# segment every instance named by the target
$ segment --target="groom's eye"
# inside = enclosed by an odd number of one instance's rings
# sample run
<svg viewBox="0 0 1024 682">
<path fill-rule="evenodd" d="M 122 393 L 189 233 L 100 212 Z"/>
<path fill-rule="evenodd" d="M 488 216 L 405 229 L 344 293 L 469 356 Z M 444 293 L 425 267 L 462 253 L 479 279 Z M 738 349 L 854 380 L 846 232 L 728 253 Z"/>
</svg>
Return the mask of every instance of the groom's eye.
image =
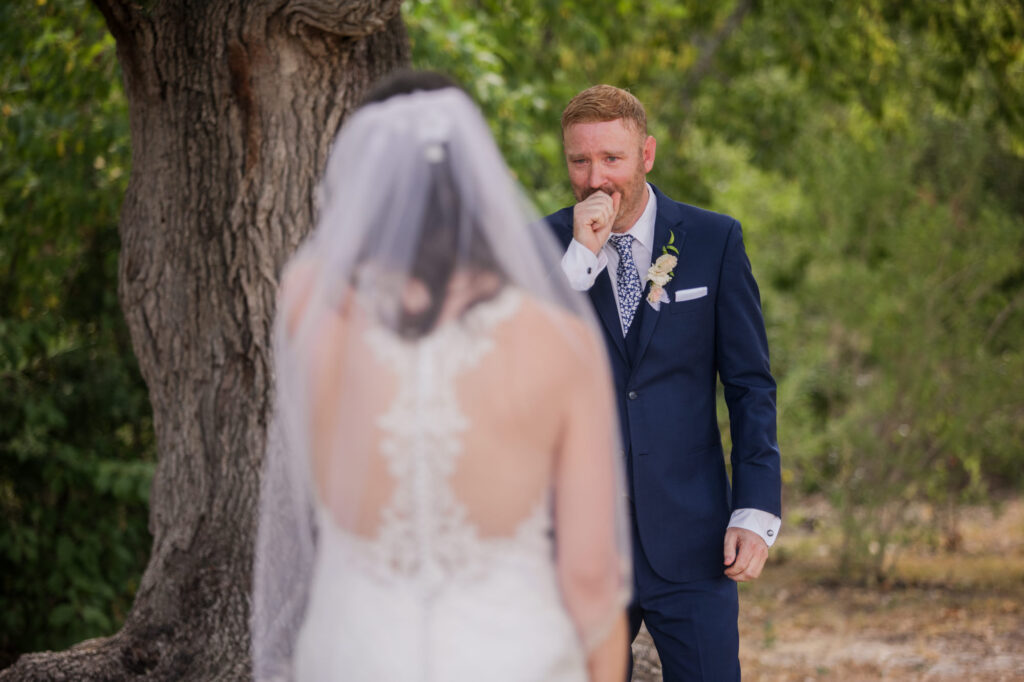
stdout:
<svg viewBox="0 0 1024 682">
<path fill-rule="evenodd" d="M 606 162 L 613 163 L 619 159 L 619 157 L 615 156 L 607 156 L 606 158 Z"/>
</svg>

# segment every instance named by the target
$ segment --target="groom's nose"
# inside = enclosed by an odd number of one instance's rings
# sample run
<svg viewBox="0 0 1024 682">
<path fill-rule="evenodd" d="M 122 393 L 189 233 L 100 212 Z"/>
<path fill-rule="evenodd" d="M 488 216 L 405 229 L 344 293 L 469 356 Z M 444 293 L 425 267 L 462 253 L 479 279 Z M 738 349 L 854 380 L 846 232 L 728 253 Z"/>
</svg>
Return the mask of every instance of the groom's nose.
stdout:
<svg viewBox="0 0 1024 682">
<path fill-rule="evenodd" d="M 588 180 L 588 186 L 592 189 L 601 189 L 605 184 L 605 178 L 602 172 L 594 166 L 592 166 L 589 173 Z"/>
</svg>

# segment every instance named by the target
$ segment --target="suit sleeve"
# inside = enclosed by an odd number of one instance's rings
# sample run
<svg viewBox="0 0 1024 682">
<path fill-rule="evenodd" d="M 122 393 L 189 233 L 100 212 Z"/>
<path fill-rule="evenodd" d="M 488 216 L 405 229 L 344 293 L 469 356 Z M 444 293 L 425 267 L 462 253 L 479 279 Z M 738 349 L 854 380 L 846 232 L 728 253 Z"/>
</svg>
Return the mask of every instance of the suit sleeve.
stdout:
<svg viewBox="0 0 1024 682">
<path fill-rule="evenodd" d="M 733 220 L 725 247 L 720 275 L 716 320 L 716 346 L 717 364 L 729 412 L 732 443 L 732 508 L 758 509 L 781 517 L 781 488 L 780 459 L 776 431 L 776 385 L 770 371 L 768 346 L 759 293 L 743 244 L 741 226 Z"/>
</svg>

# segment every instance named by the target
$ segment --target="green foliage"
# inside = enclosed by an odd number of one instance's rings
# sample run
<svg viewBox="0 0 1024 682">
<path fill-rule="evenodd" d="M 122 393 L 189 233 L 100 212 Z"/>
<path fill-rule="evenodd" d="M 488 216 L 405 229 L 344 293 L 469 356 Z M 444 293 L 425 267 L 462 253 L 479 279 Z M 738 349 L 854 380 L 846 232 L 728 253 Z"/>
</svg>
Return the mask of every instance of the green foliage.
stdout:
<svg viewBox="0 0 1024 682">
<path fill-rule="evenodd" d="M 1021 395 L 1016 383 L 1024 368 L 1019 339 L 1024 331 L 1018 311 L 1024 299 L 1020 273 L 1024 222 L 983 187 L 988 140 L 977 124 L 967 120 L 951 122 L 922 115 L 898 138 L 890 138 L 870 119 L 842 118 L 826 127 L 859 128 L 857 136 L 838 136 L 826 128 L 813 131 L 807 149 L 796 148 L 809 167 L 802 189 L 815 200 L 803 233 L 791 231 L 775 249 L 795 256 L 802 265 L 800 287 L 789 284 L 799 318 L 774 321 L 790 328 L 781 338 L 800 338 L 799 355 L 787 359 L 780 389 L 786 450 L 803 491 L 823 490 L 846 517 L 847 551 L 841 558 L 850 573 L 878 574 L 884 570 L 885 554 L 869 548 L 898 541 L 913 529 L 902 512 L 913 502 L 940 504 L 983 501 L 993 489 L 1009 483 L 1020 487 L 1019 444 L 1024 438 Z M 960 185 L 939 189 L 944 177 L 956 177 Z M 774 274 L 774 281 L 795 279 L 785 271 Z"/>
<path fill-rule="evenodd" d="M 150 411 L 117 302 L 118 207 L 124 191 L 129 161 L 126 103 L 121 89 L 114 44 L 98 13 L 83 0 L 5 3 L 0 10 L 0 40 L 4 54 L 0 67 L 0 667 L 21 651 L 64 647 L 80 639 L 114 632 L 128 611 L 148 552 L 147 501 L 155 456 Z"/>
<path fill-rule="evenodd" d="M 608 81 L 630 89 L 646 103 L 653 133 L 667 139 L 669 131 L 678 131 L 686 112 L 679 108 L 678 87 L 695 58 L 696 53 L 686 36 L 706 38 L 727 18 L 730 6 L 712 2 L 680 3 L 664 1 L 643 3 L 627 0 L 598 5 L 580 0 L 476 0 L 407 0 L 402 7 L 410 30 L 414 66 L 441 70 L 457 78 L 481 105 L 511 168 L 541 211 L 551 212 L 573 200 L 565 175 L 559 122 L 563 106 L 585 85 Z M 666 183 L 662 173 L 687 185 L 701 187 L 690 161 L 673 153 L 673 162 L 655 173 L 658 182 Z"/>
<path fill-rule="evenodd" d="M 404 3 L 416 65 L 447 71 L 463 82 L 482 105 L 511 167 L 543 212 L 572 202 L 561 156 L 558 118 L 574 92 L 599 81 L 630 88 L 647 106 L 651 132 L 660 140 L 652 180 L 674 197 L 739 217 L 761 287 L 779 392 L 779 431 L 788 496 L 823 494 L 840 510 L 845 540 L 840 567 L 849 578 L 870 578 L 886 570 L 886 546 L 896 546 L 921 530 L 907 512 L 913 502 L 944 508 L 1024 487 L 1020 445 L 1024 440 L 1024 396 L 1016 385 L 1024 371 L 1024 192 L 1024 8 L 1010 1 L 957 0 L 939 5 L 878 0 L 856 3 L 756 2 L 582 2 L 418 0 Z"/>
</svg>

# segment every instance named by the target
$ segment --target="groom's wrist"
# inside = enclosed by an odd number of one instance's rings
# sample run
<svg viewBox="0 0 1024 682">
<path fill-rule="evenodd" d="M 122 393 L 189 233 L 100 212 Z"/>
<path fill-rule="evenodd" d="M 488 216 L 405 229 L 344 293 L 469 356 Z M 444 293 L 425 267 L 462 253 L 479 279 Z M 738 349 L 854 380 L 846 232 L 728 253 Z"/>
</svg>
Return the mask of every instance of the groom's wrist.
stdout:
<svg viewBox="0 0 1024 682">
<path fill-rule="evenodd" d="M 728 527 L 742 528 L 755 533 L 763 539 L 768 547 L 772 546 L 778 537 L 781 526 L 781 519 L 771 513 L 761 510 L 750 508 L 733 510 Z"/>
<path fill-rule="evenodd" d="M 570 243 L 564 255 L 561 263 L 562 269 L 572 287 L 577 290 L 582 291 L 589 290 L 593 285 L 596 278 L 607 265 L 607 256 L 602 252 L 596 255 L 580 242 L 574 239 Z"/>
</svg>

